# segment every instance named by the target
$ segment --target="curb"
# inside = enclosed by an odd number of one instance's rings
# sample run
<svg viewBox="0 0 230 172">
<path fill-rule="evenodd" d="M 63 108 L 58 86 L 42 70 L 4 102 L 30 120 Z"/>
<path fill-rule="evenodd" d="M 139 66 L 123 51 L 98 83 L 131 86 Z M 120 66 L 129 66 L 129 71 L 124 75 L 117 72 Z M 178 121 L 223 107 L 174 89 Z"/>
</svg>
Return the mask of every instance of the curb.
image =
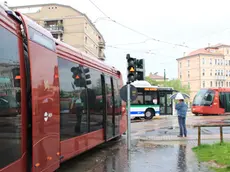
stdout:
<svg viewBox="0 0 230 172">
<path fill-rule="evenodd" d="M 151 137 L 139 137 L 139 140 L 142 141 L 157 141 L 155 142 L 162 141 L 187 141 L 198 140 L 198 137 L 197 136 L 193 137 L 189 136 L 185 138 L 183 137 L 184 138 L 179 138 L 176 136 L 172 136 L 168 135 L 170 136 L 157 137 L 151 136 L 153 137 L 149 136 Z M 213 135 L 213 136 L 208 135 L 204 135 L 202 136 L 201 137 L 201 141 L 204 140 L 220 140 L 220 136 Z M 224 137 L 224 140 L 230 140 L 230 139 L 229 135 L 228 137 Z"/>
</svg>

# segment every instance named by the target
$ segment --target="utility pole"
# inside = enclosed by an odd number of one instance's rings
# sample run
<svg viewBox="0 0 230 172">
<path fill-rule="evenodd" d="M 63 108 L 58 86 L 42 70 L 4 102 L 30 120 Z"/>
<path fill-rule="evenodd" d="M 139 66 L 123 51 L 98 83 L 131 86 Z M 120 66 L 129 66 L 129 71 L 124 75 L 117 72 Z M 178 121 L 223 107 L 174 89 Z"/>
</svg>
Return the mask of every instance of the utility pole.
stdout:
<svg viewBox="0 0 230 172">
<path fill-rule="evenodd" d="M 131 148 L 131 135 L 130 137 L 131 133 L 131 127 L 130 112 L 130 82 L 127 82 L 127 115 L 128 113 L 127 120 L 127 131 L 128 129 L 127 135 L 127 139 L 128 149 L 130 152 Z"/>
</svg>

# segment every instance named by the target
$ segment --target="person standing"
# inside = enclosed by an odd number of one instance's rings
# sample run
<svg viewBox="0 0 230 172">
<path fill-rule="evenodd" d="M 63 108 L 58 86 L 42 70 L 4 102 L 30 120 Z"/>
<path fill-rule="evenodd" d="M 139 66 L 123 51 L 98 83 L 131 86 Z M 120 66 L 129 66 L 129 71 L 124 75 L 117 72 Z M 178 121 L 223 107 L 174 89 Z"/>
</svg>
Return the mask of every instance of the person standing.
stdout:
<svg viewBox="0 0 230 172">
<path fill-rule="evenodd" d="M 188 108 L 187 104 L 185 104 L 184 99 L 180 99 L 178 105 L 177 103 L 175 109 L 177 110 L 178 116 L 178 121 L 180 129 L 180 135 L 179 133 L 178 137 L 183 137 L 184 134 L 184 137 L 187 137 L 186 121 L 187 110 Z"/>
</svg>

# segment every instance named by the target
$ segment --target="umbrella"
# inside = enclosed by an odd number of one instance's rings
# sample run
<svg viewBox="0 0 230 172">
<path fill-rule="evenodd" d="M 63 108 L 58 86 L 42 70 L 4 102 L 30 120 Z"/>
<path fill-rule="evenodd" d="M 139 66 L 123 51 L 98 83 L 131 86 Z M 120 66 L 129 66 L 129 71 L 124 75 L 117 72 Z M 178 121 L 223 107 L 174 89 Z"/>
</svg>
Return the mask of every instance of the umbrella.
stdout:
<svg viewBox="0 0 230 172">
<path fill-rule="evenodd" d="M 179 93 L 176 93 L 170 96 L 170 99 L 174 99 L 178 100 L 183 99 L 190 98 L 190 96 L 184 93 L 177 92 Z"/>
</svg>

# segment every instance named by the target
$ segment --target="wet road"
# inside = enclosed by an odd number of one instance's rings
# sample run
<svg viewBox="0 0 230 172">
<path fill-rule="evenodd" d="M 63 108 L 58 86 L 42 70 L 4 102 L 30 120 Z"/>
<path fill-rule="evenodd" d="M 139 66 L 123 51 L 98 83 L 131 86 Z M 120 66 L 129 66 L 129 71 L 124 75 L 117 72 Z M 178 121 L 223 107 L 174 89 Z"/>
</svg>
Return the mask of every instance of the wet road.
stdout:
<svg viewBox="0 0 230 172">
<path fill-rule="evenodd" d="M 73 172 L 77 171 L 84 172 L 140 172 L 140 171 L 147 172 L 208 172 L 212 171 L 203 164 L 199 163 L 191 149 L 197 142 L 185 143 L 179 142 L 175 143 L 165 142 L 163 144 L 158 142 L 149 144 L 141 142 L 137 137 L 140 136 L 174 135 L 178 135 L 177 120 L 175 117 L 170 117 L 165 119 L 135 123 L 132 124 L 132 149 L 129 153 L 126 148 L 126 136 L 122 136 L 121 141 L 112 141 L 106 144 L 100 146 L 86 153 L 64 163 L 58 171 L 59 172 Z M 192 127 L 192 125 L 202 121 L 214 121 L 213 117 L 206 118 L 200 117 L 191 117 L 188 122 L 188 130 L 190 134 L 196 134 L 197 130 Z M 206 128 L 201 131 L 205 134 L 212 134 L 219 133 L 219 130 L 215 128 Z M 224 120 L 229 117 L 219 117 L 214 119 L 219 121 Z M 230 133 L 230 129 L 228 128 L 224 129 L 224 133 Z M 211 140 L 202 142 L 213 142 Z"/>
</svg>

